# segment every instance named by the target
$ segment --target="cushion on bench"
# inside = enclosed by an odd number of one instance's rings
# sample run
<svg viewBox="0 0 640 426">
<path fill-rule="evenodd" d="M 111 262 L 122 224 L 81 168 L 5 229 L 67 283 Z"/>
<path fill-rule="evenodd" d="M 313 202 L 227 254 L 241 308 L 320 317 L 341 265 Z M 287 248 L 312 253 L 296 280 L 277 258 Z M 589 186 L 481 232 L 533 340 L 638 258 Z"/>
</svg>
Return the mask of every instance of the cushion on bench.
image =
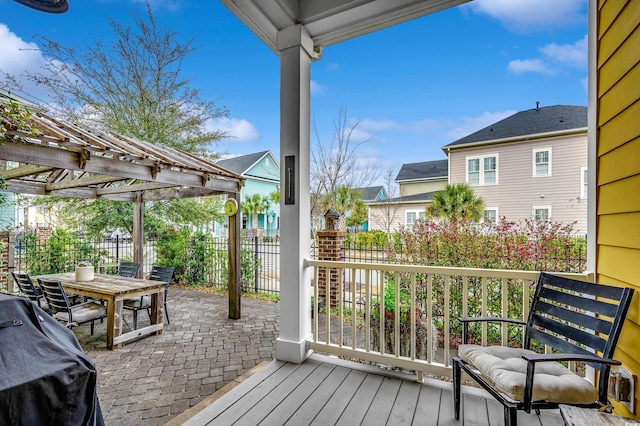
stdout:
<svg viewBox="0 0 640 426">
<path fill-rule="evenodd" d="M 459 346 L 459 357 L 478 370 L 495 389 L 516 401 L 523 401 L 526 381 L 527 361 L 522 358 L 522 354 L 536 354 L 529 350 L 499 346 L 484 347 L 479 345 L 464 344 Z M 594 386 L 585 379 L 579 376 L 557 362 L 541 362 L 536 364 L 532 401 L 546 401 L 559 403 L 580 404 L 592 404 L 598 399 L 598 393 Z"/>
</svg>

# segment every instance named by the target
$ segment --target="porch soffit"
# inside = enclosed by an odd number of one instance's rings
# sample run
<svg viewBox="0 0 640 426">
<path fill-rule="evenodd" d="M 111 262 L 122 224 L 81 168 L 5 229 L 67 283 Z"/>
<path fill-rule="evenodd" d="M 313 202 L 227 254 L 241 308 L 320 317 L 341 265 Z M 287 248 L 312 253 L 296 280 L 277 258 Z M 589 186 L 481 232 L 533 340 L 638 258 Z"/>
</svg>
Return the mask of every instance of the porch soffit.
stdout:
<svg viewBox="0 0 640 426">
<path fill-rule="evenodd" d="M 0 160 L 19 163 L 19 167 L 0 171 L 0 177 L 5 179 L 8 192 L 78 198 L 96 198 L 121 201 L 134 201 L 139 193 L 143 202 L 231 193 L 239 193 L 244 178 L 228 170 L 181 150 L 154 144 L 82 125 L 75 125 L 52 117 L 43 112 L 34 112 L 27 124 L 35 131 L 21 130 L 0 115 L 0 119 L 7 130 L 3 139 L 4 145 L 0 147 Z"/>
<path fill-rule="evenodd" d="M 323 46 L 327 46 L 394 25 L 466 3 L 471 0 L 300 0 L 220 0 L 229 9 L 268 46 L 278 54 L 278 32 L 293 25 L 300 24 L 304 27 L 312 40 L 316 51 L 320 52 Z"/>
</svg>

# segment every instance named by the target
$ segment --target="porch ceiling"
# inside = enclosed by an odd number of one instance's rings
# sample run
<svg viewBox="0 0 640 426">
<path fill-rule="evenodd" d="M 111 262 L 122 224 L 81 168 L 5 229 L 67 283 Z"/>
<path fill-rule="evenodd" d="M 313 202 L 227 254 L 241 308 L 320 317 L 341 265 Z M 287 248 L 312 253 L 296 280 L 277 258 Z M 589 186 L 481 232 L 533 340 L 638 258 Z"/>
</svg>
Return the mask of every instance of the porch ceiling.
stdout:
<svg viewBox="0 0 640 426">
<path fill-rule="evenodd" d="M 320 53 L 323 47 L 338 43 L 365 34 L 468 2 L 468 0 L 303 0 L 220 0 L 240 19 L 268 46 L 278 54 L 278 32 L 293 25 L 302 24 L 313 41 L 315 52 Z"/>
<path fill-rule="evenodd" d="M 127 137 L 114 133 L 58 120 L 31 106 L 32 114 L 25 124 L 16 125 L 3 113 L 2 102 L 6 97 L 0 96 L 0 122 L 6 129 L 0 142 L 0 160 L 19 163 L 19 167 L 0 171 L 0 177 L 5 179 L 7 192 L 80 198 L 95 198 L 122 201 L 133 201 L 141 194 L 141 201 L 151 201 L 204 196 L 225 193 L 239 193 L 243 177 L 183 151 Z"/>
</svg>

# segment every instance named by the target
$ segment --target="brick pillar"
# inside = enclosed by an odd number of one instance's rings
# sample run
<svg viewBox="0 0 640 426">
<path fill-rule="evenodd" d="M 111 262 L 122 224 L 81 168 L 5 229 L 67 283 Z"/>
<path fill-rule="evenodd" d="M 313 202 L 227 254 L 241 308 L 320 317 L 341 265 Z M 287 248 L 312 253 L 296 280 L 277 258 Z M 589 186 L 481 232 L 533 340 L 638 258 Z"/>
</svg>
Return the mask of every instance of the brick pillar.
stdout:
<svg viewBox="0 0 640 426">
<path fill-rule="evenodd" d="M 9 274 L 13 269 L 14 247 L 15 235 L 7 232 L 0 233 L 0 248 L 3 248 L 0 252 L 0 289 L 11 293 L 14 291 L 13 284 L 13 280 L 9 278 Z"/>
<path fill-rule="evenodd" d="M 318 260 L 335 261 L 341 261 L 344 257 L 344 251 L 346 232 L 334 230 L 317 231 L 318 243 Z M 328 268 L 321 267 L 318 271 L 318 292 L 320 300 L 326 301 L 327 305 L 333 307 L 338 306 L 339 296 L 338 289 L 340 269 L 334 268 Z M 329 299 L 327 302 L 327 286 L 329 289 Z"/>
</svg>

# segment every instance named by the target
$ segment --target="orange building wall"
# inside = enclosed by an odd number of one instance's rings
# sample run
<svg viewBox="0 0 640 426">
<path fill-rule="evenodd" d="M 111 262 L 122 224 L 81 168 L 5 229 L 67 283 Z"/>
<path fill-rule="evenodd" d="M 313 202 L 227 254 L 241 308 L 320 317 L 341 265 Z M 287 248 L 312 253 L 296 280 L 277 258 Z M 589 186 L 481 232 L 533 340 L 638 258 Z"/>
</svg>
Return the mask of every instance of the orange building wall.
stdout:
<svg viewBox="0 0 640 426">
<path fill-rule="evenodd" d="M 597 0 L 596 22 L 597 34 L 596 57 L 596 223 L 596 240 L 595 265 L 597 282 L 634 287 L 636 291 L 618 345 L 615 356 L 634 374 L 640 377 L 640 50 L 640 0 Z M 615 413 L 624 416 L 632 416 L 623 404 L 615 404 Z M 635 400 L 636 418 L 640 418 L 638 405 L 640 382 L 636 381 Z"/>
</svg>

